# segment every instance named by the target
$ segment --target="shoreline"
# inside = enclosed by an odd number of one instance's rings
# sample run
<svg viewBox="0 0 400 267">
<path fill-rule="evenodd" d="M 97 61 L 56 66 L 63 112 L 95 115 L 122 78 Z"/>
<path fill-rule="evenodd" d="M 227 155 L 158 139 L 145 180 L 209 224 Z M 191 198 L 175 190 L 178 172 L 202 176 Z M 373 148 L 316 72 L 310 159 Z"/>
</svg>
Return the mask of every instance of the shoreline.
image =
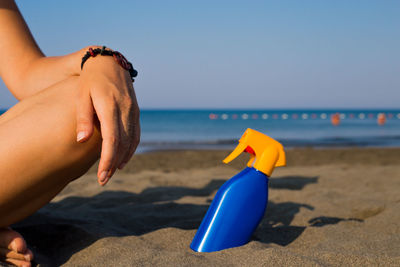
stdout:
<svg viewBox="0 0 400 267">
<path fill-rule="evenodd" d="M 250 157 L 243 153 L 236 159 L 227 165 L 221 162 L 232 150 L 225 149 L 205 150 L 199 149 L 193 150 L 177 149 L 171 150 L 158 150 L 135 154 L 132 158 L 126 165 L 124 169 L 117 172 L 122 173 L 136 173 L 147 170 L 175 171 L 224 166 L 229 166 L 236 169 L 242 169 Z M 288 167 L 307 166 L 317 166 L 337 164 L 352 165 L 352 164 L 385 165 L 400 165 L 400 148 L 370 148 L 366 147 L 324 148 L 315 148 L 311 147 L 299 148 L 293 148 L 285 149 Z M 98 162 L 89 169 L 88 173 L 96 173 Z"/>
<path fill-rule="evenodd" d="M 356 137 L 352 138 L 348 137 L 326 138 L 322 138 L 309 140 L 305 139 L 275 139 L 278 141 L 287 149 L 300 148 L 319 148 L 323 149 L 338 148 L 350 148 L 348 149 L 357 148 L 400 148 L 400 136 L 377 137 Z M 137 153 L 145 153 L 150 151 L 189 150 L 228 150 L 235 147 L 238 143 L 238 139 L 225 139 L 227 140 L 193 141 L 182 141 L 176 142 L 172 141 L 150 142 L 141 142 L 137 150 Z"/>
</svg>

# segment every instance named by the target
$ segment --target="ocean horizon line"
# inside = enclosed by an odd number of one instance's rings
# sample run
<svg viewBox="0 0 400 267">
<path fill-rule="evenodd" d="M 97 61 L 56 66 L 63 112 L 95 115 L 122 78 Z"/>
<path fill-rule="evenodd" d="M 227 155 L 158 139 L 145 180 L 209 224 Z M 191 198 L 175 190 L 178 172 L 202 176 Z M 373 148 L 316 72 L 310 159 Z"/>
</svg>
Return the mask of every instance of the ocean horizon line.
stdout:
<svg viewBox="0 0 400 267">
<path fill-rule="evenodd" d="M 285 107 L 273 108 L 219 108 L 221 107 L 215 108 L 177 108 L 173 107 L 169 108 L 153 108 L 145 107 L 139 109 L 142 111 L 218 111 L 216 112 L 223 111 L 396 111 L 400 112 L 400 107 L 392 107 L 394 108 L 389 107 L 375 108 L 376 107 L 371 108 L 367 107 L 363 108 L 350 108 L 336 107 L 338 108 L 332 107 L 327 108 L 321 107 L 313 107 L 307 108 L 297 107 L 283 108 Z M 12 106 L 8 108 L 0 108 L 0 112 L 4 112 L 11 108 Z"/>
<path fill-rule="evenodd" d="M 337 111 L 361 111 L 365 110 L 372 111 L 400 111 L 400 107 L 393 108 L 389 108 L 385 107 L 386 108 L 142 108 L 139 110 L 146 111 L 282 111 L 320 111 Z"/>
</svg>

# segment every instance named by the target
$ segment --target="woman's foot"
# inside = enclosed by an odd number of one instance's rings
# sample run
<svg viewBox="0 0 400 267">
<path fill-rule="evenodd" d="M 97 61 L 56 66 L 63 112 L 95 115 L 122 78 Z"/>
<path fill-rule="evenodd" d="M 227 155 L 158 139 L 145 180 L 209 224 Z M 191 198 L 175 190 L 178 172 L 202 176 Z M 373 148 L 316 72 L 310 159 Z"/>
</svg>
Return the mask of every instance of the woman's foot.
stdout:
<svg viewBox="0 0 400 267">
<path fill-rule="evenodd" d="M 2 261 L 13 264 L 17 266 L 21 266 L 25 267 L 31 266 L 31 262 L 33 259 L 33 255 L 32 251 L 28 249 L 25 241 L 21 235 L 10 228 L 0 228 L 0 261 Z"/>
</svg>

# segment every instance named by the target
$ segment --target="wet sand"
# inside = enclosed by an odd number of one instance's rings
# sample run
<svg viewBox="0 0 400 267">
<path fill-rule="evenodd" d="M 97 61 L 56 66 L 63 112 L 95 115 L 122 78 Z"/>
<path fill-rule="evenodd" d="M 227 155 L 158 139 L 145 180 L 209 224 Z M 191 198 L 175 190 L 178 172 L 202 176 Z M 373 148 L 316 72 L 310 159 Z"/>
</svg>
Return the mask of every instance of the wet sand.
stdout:
<svg viewBox="0 0 400 267">
<path fill-rule="evenodd" d="M 285 266 L 303 265 L 312 266 L 341 266 L 345 265 L 366 266 L 400 266 L 400 149 L 312 149 L 304 148 L 287 151 L 287 167 L 276 169 L 270 180 L 270 199 L 266 213 L 250 242 L 244 246 L 213 253 L 195 253 L 188 247 L 215 193 L 222 184 L 241 169 L 247 157 L 242 157 L 225 166 L 221 161 L 229 151 L 173 151 L 155 152 L 138 155 L 104 187 L 98 186 L 95 175 L 96 165 L 80 179 L 73 182 L 50 203 L 35 214 L 13 227 L 25 236 L 39 266 Z"/>
</svg>

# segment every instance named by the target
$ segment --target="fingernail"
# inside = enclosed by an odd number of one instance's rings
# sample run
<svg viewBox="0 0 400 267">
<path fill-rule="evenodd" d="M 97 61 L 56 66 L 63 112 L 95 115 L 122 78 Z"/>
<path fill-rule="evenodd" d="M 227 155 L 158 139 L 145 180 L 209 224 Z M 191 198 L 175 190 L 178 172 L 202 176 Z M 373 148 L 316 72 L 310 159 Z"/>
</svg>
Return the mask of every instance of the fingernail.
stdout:
<svg viewBox="0 0 400 267">
<path fill-rule="evenodd" d="M 107 177 L 107 173 L 109 173 L 107 171 L 103 171 L 100 175 L 100 177 L 99 177 L 101 182 L 104 182 L 105 181 Z"/>
<path fill-rule="evenodd" d="M 123 162 L 125 163 L 121 163 L 119 167 L 120 170 L 124 168 L 127 162 Z"/>
<path fill-rule="evenodd" d="M 86 134 L 84 131 L 80 131 L 77 135 L 77 141 L 79 142 L 85 138 Z"/>
<path fill-rule="evenodd" d="M 31 256 L 29 255 L 24 255 L 25 260 L 30 261 L 31 261 Z"/>
</svg>

